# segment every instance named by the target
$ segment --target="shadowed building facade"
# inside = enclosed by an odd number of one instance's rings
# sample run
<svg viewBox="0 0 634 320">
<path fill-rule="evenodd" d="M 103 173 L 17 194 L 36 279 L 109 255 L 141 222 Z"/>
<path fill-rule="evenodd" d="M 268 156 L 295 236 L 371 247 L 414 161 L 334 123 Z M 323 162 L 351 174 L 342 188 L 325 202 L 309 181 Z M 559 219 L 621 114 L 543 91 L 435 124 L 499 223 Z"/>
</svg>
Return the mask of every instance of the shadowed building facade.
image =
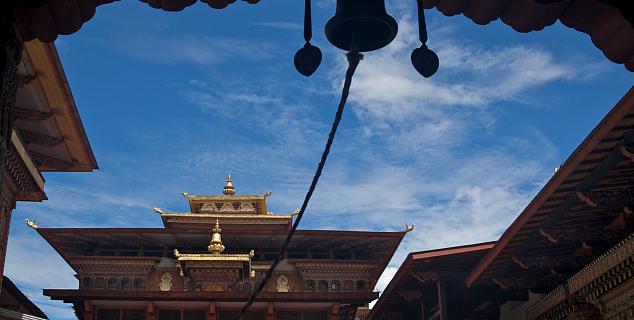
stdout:
<svg viewBox="0 0 634 320">
<path fill-rule="evenodd" d="M 466 319 L 595 320 L 634 320 L 634 89 L 632 87 L 565 162 L 495 243 L 463 246 L 410 254 L 369 315 L 369 319 Z"/>
<path fill-rule="evenodd" d="M 235 319 L 242 307 L 262 280 L 276 257 L 291 227 L 293 214 L 272 214 L 266 209 L 269 193 L 261 195 L 236 195 L 230 176 L 221 195 L 199 196 L 182 193 L 191 210 L 186 213 L 166 212 L 159 208 L 154 209 L 163 221 L 164 228 L 77 229 L 32 227 L 53 246 L 77 273 L 79 289 L 44 289 L 44 295 L 72 304 L 80 320 L 122 320 Z M 367 304 L 379 296 L 372 289 L 410 226 L 402 232 L 373 232 L 318 230 L 297 230 L 286 254 L 245 319 L 332 319 L 353 319 L 367 311 Z"/>
</svg>

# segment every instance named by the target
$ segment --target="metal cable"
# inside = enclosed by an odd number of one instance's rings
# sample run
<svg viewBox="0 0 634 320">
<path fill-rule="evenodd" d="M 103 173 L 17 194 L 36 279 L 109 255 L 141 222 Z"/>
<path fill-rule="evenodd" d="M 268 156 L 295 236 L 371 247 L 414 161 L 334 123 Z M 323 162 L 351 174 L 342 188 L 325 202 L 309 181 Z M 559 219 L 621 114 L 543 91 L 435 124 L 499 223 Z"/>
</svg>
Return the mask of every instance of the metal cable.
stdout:
<svg viewBox="0 0 634 320">
<path fill-rule="evenodd" d="M 255 301 L 258 295 L 264 288 L 266 284 L 270 279 L 275 269 L 284 255 L 309 203 L 318 182 L 327 159 L 339 125 L 342 116 L 349 92 L 353 75 L 359 63 L 363 56 L 356 50 L 352 50 L 346 54 L 348 62 L 348 68 L 345 76 L 345 80 L 339 105 L 329 134 L 328 139 L 316 171 L 314 175 L 310 186 L 298 214 L 288 235 L 278 255 L 262 281 L 250 298 L 247 303 L 242 309 L 236 320 L 240 320 L 247 312 L 250 307 Z"/>
</svg>

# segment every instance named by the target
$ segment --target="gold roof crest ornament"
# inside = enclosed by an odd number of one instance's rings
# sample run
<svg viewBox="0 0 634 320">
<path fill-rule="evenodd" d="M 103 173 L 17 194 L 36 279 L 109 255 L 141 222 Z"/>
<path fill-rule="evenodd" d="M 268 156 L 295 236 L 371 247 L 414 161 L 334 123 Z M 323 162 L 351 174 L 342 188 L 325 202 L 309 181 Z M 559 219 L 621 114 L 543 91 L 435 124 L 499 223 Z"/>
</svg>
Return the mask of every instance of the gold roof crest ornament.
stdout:
<svg viewBox="0 0 634 320">
<path fill-rule="evenodd" d="M 217 220 L 216 218 L 216 223 L 214 228 L 210 242 L 210 245 L 207 247 L 209 252 L 215 255 L 219 255 L 225 250 L 225 246 L 222 243 L 221 236 L 220 232 L 221 234 L 222 229 L 220 229 L 219 222 L 218 218 Z"/>
<path fill-rule="evenodd" d="M 231 195 L 229 196 L 235 195 L 235 190 L 232 181 L 231 175 L 228 175 L 225 186 L 223 191 L 224 195 Z"/>
</svg>

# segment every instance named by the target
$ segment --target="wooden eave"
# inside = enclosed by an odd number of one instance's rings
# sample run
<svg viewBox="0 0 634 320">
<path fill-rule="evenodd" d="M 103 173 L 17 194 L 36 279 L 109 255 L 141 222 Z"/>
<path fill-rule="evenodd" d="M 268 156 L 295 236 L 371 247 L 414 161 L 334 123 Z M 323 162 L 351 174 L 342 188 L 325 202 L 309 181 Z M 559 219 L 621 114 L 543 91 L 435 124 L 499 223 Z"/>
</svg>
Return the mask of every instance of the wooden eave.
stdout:
<svg viewBox="0 0 634 320">
<path fill-rule="evenodd" d="M 223 292 L 195 291 L 191 292 L 181 291 L 171 291 L 167 292 L 155 291 L 128 291 L 60 289 L 44 289 L 43 294 L 50 297 L 53 300 L 61 300 L 66 303 L 81 302 L 87 300 L 113 300 L 136 301 L 205 301 L 228 302 L 246 302 L 251 296 L 251 292 Z M 302 302 L 306 303 L 315 302 L 327 302 L 347 304 L 364 304 L 375 300 L 378 296 L 378 292 L 263 292 L 258 295 L 258 302 Z"/>
<path fill-rule="evenodd" d="M 523 33 L 541 30 L 559 21 L 566 26 L 589 35 L 594 45 L 603 52 L 606 57 L 615 63 L 624 64 L 628 70 L 634 71 L 634 28 L 632 24 L 632 14 L 627 12 L 628 6 L 621 1 L 575 0 L 548 1 L 544 0 L 507 0 L 482 2 L 478 0 L 423 0 L 423 6 L 428 9 L 435 7 L 443 14 L 449 16 L 462 14 L 477 24 L 484 25 L 499 19 L 517 31 Z M 77 32 L 85 22 L 89 21 L 94 15 L 98 6 L 114 2 L 113 0 L 69 0 L 63 1 L 41 0 L 42 7 L 18 7 L 15 11 L 16 26 L 25 42 L 36 38 L 46 42 L 52 42 L 60 35 L 67 35 Z M 188 0 L 141 0 L 154 8 L 169 11 L 180 11 L 197 2 Z M 216 9 L 224 8 L 230 1 L 201 0 Z M 246 0 L 250 3 L 255 3 L 259 0 Z M 413 4 L 410 10 L 416 10 Z M 628 13 L 627 20 L 623 15 Z"/>
<path fill-rule="evenodd" d="M 292 223 L 292 215 L 264 214 L 246 214 L 238 213 L 234 214 L 228 213 L 161 213 L 160 215 L 164 226 L 167 228 L 175 227 L 182 228 L 194 228 L 196 227 L 208 229 L 218 220 L 224 229 L 240 226 L 244 228 L 265 228 L 268 226 L 272 226 L 279 230 L 279 225 L 284 230 L 289 230 Z"/>
<path fill-rule="evenodd" d="M 35 40 L 25 43 L 22 62 L 18 67 L 18 73 L 27 80 L 18 88 L 15 111 L 16 117 L 15 128 L 31 158 L 39 171 L 77 171 L 88 172 L 98 168 L 96 161 L 86 134 L 67 80 L 54 44 Z"/>
<path fill-rule="evenodd" d="M 68 263 L 74 256 L 90 256 L 108 259 L 114 256 L 95 255 L 95 249 L 100 248 L 104 250 L 135 250 L 143 248 L 148 251 L 170 250 L 177 249 L 182 252 L 206 252 L 210 236 L 208 230 L 200 229 L 124 228 L 46 228 L 38 227 L 37 231 Z M 328 252 L 328 250 L 354 250 L 364 255 L 356 258 L 360 261 L 374 260 L 378 262 L 377 274 L 374 276 L 376 281 L 396 250 L 405 233 L 399 232 L 335 231 L 331 230 L 299 230 L 295 232 L 289 251 L 298 250 L 302 252 L 313 250 Z M 286 233 L 281 233 L 277 230 L 263 229 L 254 229 L 247 232 L 236 230 L 223 230 L 222 237 L 227 253 L 234 253 L 247 252 L 254 249 L 257 257 L 264 250 L 269 253 L 276 254 L 286 237 Z M 254 262 L 261 261 L 255 258 Z M 332 261 L 341 261 L 336 259 Z"/>
<path fill-rule="evenodd" d="M 7 276 L 3 276 L 2 285 L 2 295 L 10 294 L 14 298 L 23 306 L 29 311 L 31 315 L 42 318 L 48 319 L 45 313 L 26 296 L 24 294 Z"/>
<path fill-rule="evenodd" d="M 479 259 L 489 250 L 494 246 L 495 242 L 477 243 L 476 244 L 409 253 L 388 285 L 382 293 L 380 297 L 368 315 L 368 320 L 381 319 L 381 315 L 391 306 L 400 306 L 402 309 L 404 301 L 398 292 L 402 290 L 404 285 L 408 285 L 421 286 L 422 284 L 412 276 L 412 272 L 430 272 L 440 274 L 460 270 L 467 273 Z"/>
<path fill-rule="evenodd" d="M 423 0 L 423 6 L 428 9 L 434 7 L 447 16 L 452 16 L 462 14 L 477 24 L 484 25 L 499 19 L 504 23 L 519 32 L 524 33 L 541 30 L 559 21 L 566 26 L 588 35 L 595 46 L 610 60 L 619 64 L 624 64 L 629 71 L 634 71 L 634 37 L 633 14 L 629 13 L 629 22 L 615 6 L 620 1 L 584 0 L 567 0 L 557 1 L 535 0 L 512 0 L 494 1 L 468 0 Z M 626 11 L 627 4 L 623 3 L 621 10 Z"/>
<path fill-rule="evenodd" d="M 626 190 L 632 187 L 634 182 L 634 161 L 620 152 L 627 135 L 632 135 L 634 131 L 634 87 L 632 87 L 618 103 L 592 131 L 532 200 L 503 234 L 494 246 L 473 270 L 466 280 L 467 287 L 489 285 L 494 278 L 510 272 L 515 276 L 539 276 L 531 270 L 521 270 L 513 266 L 512 257 L 519 255 L 533 255 L 559 256 L 572 254 L 576 248 L 574 244 L 558 243 L 555 246 L 538 233 L 540 228 L 552 228 L 564 230 L 572 230 L 581 229 L 595 232 L 603 230 L 612 222 L 623 213 L 623 208 L 613 207 L 592 207 L 577 197 L 577 192 L 616 190 Z M 525 247 L 530 244 L 530 253 Z"/>
</svg>

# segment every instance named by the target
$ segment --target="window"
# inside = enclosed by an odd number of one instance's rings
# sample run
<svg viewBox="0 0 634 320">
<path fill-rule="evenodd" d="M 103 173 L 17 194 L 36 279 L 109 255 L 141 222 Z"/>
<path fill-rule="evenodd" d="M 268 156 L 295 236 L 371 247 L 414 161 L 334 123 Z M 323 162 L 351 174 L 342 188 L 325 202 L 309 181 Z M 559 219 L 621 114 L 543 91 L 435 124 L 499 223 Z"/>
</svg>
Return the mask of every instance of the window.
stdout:
<svg viewBox="0 0 634 320">
<path fill-rule="evenodd" d="M 132 288 L 132 283 L 130 279 L 128 278 L 123 278 L 121 281 L 121 288 L 124 289 L 128 290 Z"/>
<path fill-rule="evenodd" d="M 321 291 L 328 291 L 328 282 L 324 280 L 320 280 L 318 283 L 318 290 Z"/>
<path fill-rule="evenodd" d="M 83 289 L 91 289 L 93 287 L 93 283 L 91 278 L 89 277 L 84 277 L 83 280 Z"/>
<path fill-rule="evenodd" d="M 95 288 L 101 289 L 105 289 L 106 287 L 106 281 L 105 279 L 100 277 L 95 280 Z"/>
<path fill-rule="evenodd" d="M 98 309 L 97 312 L 97 320 L 119 320 L 119 316 L 120 310 L 118 309 Z"/>
<path fill-rule="evenodd" d="M 328 318 L 328 312 L 324 311 L 303 311 L 303 320 L 327 320 Z"/>
<path fill-rule="evenodd" d="M 108 288 L 111 289 L 117 289 L 119 287 L 119 283 L 118 279 L 114 278 L 109 278 L 108 281 Z"/>
<path fill-rule="evenodd" d="M 146 312 L 146 311 L 142 309 L 138 309 L 136 310 L 123 310 L 123 320 L 145 320 Z"/>
<path fill-rule="evenodd" d="M 365 281 L 361 280 L 358 280 L 356 284 L 357 290 L 364 290 L 365 288 Z"/>
<path fill-rule="evenodd" d="M 183 313 L 183 320 L 205 320 L 206 316 L 205 315 L 205 311 L 201 310 L 185 310 Z"/>
<path fill-rule="evenodd" d="M 343 284 L 343 290 L 346 291 L 352 291 L 354 288 L 353 281 L 351 280 L 345 280 Z"/>
<path fill-rule="evenodd" d="M 239 310 L 220 310 L 218 320 L 234 320 L 239 316 L 240 312 Z"/>
<path fill-rule="evenodd" d="M 301 320 L 301 313 L 298 311 L 276 311 L 277 315 L 276 320 Z"/>
<path fill-rule="evenodd" d="M 137 289 L 144 289 L 145 285 L 144 280 L 143 278 L 138 278 L 134 279 L 134 288 Z"/>
<path fill-rule="evenodd" d="M 158 319 L 161 320 L 180 320 L 180 310 L 168 310 L 163 309 L 159 310 L 159 315 Z"/>
<path fill-rule="evenodd" d="M 305 289 L 308 291 L 315 291 L 316 287 L 316 284 L 314 280 L 309 280 L 305 282 L 307 283 L 306 284 Z"/>
<path fill-rule="evenodd" d="M 341 286 L 339 281 L 335 280 L 330 283 L 330 291 L 341 291 Z"/>
</svg>

